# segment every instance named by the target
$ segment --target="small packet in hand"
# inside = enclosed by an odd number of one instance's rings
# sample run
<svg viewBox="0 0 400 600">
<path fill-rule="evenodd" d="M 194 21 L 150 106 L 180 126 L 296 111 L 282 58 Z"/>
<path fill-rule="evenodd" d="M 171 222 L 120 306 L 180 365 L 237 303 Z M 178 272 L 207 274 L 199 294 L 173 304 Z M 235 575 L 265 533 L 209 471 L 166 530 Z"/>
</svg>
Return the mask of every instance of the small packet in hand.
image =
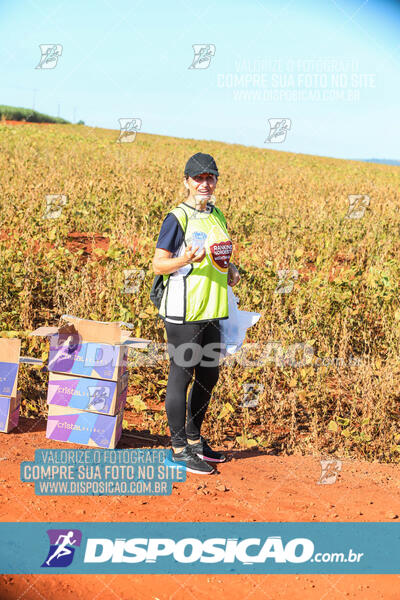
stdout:
<svg viewBox="0 0 400 600">
<path fill-rule="evenodd" d="M 198 246 L 199 247 L 195 254 L 196 256 L 200 254 L 205 245 L 205 241 L 207 238 L 207 234 L 203 232 L 196 231 L 194 232 L 193 232 L 191 237 L 189 241 L 192 245 L 192 249 L 193 249 Z"/>
</svg>

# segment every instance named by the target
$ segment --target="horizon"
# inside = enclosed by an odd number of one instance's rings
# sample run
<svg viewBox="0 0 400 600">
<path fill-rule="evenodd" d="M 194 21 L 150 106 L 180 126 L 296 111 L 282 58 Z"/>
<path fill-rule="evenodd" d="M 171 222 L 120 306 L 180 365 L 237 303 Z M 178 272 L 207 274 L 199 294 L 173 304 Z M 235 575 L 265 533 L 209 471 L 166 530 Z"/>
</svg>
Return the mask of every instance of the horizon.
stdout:
<svg viewBox="0 0 400 600">
<path fill-rule="evenodd" d="M 163 137 L 175 138 L 184 140 L 193 139 L 196 141 L 202 142 L 220 143 L 230 145 L 238 145 L 247 148 L 254 148 L 262 150 L 273 151 L 290 154 L 309 156 L 313 156 L 319 158 L 330 158 L 339 160 L 361 162 L 365 162 L 389 164 L 389 161 L 400 164 L 400 160 L 388 158 L 379 159 L 375 157 L 364 158 L 340 157 L 324 155 L 313 154 L 302 152 L 295 152 L 287 150 L 272 148 L 265 148 L 249 144 L 233 142 L 229 142 L 221 140 L 211 139 L 204 140 L 193 138 L 189 138 L 182 136 L 161 134 L 143 131 L 140 131 L 139 134 L 153 135 Z M 87 127 L 106 130 L 120 132 L 120 129 L 106 127 L 86 125 L 85 123 L 80 125 Z M 68 125 L 78 125 L 78 123 L 67 122 Z M 27 108 L 25 107 L 13 107 L 16 108 Z M 46 115 L 49 116 L 54 117 L 54 115 Z M 58 123 L 50 123 L 54 125 Z"/>
<path fill-rule="evenodd" d="M 140 131 L 139 134 L 152 135 L 163 137 L 175 138 L 184 140 L 193 139 L 199 142 L 212 142 L 230 145 L 239 145 L 248 148 L 254 148 L 262 150 L 273 151 L 290 154 L 309 156 L 320 158 L 330 158 L 339 160 L 361 162 L 366 162 L 378 164 L 381 163 L 390 166 L 393 162 L 392 166 L 400 165 L 400 160 L 386 157 L 382 158 L 371 157 L 365 158 L 339 157 L 326 155 L 312 154 L 304 152 L 295 152 L 287 150 L 282 150 L 275 148 L 266 148 L 244 143 L 230 142 L 222 140 L 210 139 L 204 140 L 193 138 L 189 138 L 182 136 L 161 134 L 143 131 Z M 106 130 L 120 132 L 120 129 L 107 127 L 93 126 L 81 122 L 81 126 L 97 129 L 104 129 Z M 78 123 L 68 122 L 67 125 L 78 125 Z M 14 108 L 29 109 L 28 107 L 11 107 Z M 62 123 L 49 123 L 52 124 L 64 125 Z M 50 117 L 54 117 L 54 115 L 46 115 Z"/>
</svg>

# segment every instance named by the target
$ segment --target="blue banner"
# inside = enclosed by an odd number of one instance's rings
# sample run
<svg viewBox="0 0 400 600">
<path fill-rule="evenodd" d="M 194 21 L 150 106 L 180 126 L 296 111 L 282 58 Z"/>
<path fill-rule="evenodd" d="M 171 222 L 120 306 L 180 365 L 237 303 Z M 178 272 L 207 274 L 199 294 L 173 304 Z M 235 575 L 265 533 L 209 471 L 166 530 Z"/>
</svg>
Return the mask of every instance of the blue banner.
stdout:
<svg viewBox="0 0 400 600">
<path fill-rule="evenodd" d="M 135 522 L 113 523 L 19 523 L 0 523 L 0 574 L 37 574 L 41 573 L 70 574 L 250 574 L 400 574 L 400 524 L 384 523 L 158 523 Z"/>
<path fill-rule="evenodd" d="M 21 482 L 34 482 L 36 495 L 171 495 L 173 482 L 182 482 L 186 480 L 186 470 L 169 459 L 170 450 L 148 449 L 101 450 L 95 449 L 75 450 L 53 449 L 36 449 L 35 454 L 35 461 L 23 461 L 20 465 Z"/>
</svg>

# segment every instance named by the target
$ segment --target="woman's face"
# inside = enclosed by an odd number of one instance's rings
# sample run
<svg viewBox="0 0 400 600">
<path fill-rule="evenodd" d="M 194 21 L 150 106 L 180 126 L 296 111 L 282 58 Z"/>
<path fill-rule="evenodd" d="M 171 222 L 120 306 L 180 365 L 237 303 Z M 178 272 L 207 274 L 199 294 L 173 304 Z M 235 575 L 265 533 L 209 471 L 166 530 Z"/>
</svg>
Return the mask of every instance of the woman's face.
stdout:
<svg viewBox="0 0 400 600">
<path fill-rule="evenodd" d="M 202 173 L 192 178 L 190 176 L 185 180 L 191 196 L 199 196 L 203 198 L 207 201 L 212 195 L 215 189 L 217 182 L 217 178 L 215 174 L 207 173 Z"/>
</svg>

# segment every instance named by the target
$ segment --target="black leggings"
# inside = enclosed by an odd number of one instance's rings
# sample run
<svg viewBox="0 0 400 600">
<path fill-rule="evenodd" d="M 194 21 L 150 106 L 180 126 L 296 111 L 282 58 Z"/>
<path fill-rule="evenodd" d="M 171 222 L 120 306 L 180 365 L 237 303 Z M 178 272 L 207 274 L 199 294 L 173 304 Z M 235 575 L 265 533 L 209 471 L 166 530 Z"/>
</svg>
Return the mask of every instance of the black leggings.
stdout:
<svg viewBox="0 0 400 600">
<path fill-rule="evenodd" d="M 194 440 L 200 438 L 200 430 L 210 399 L 213 388 L 217 382 L 219 375 L 219 356 L 220 333 L 219 320 L 195 323 L 175 324 L 164 321 L 167 335 L 170 366 L 166 395 L 166 410 L 171 436 L 171 444 L 175 447 L 182 447 L 187 445 L 187 439 Z M 187 420 L 185 428 L 186 414 L 186 400 L 187 390 L 195 370 L 195 378 L 189 394 L 187 406 Z M 213 344 L 213 351 L 209 345 L 204 354 L 204 347 L 208 344 Z M 191 347 L 193 343 L 197 345 Z"/>
</svg>

